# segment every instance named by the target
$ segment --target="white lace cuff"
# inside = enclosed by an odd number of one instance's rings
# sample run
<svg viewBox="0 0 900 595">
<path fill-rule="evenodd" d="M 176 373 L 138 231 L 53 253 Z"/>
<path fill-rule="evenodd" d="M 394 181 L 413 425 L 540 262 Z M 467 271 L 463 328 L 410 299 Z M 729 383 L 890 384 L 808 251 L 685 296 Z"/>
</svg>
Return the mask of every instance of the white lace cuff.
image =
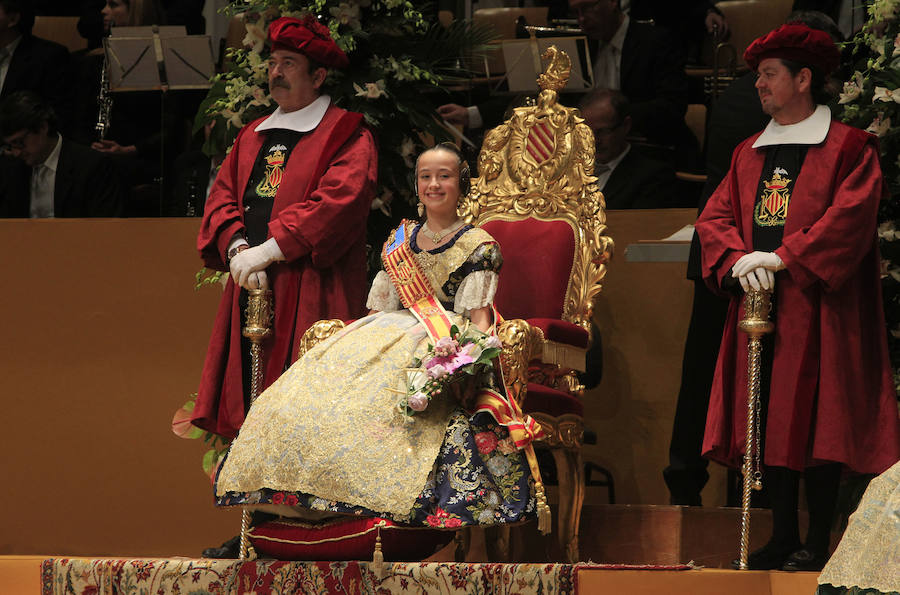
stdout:
<svg viewBox="0 0 900 595">
<path fill-rule="evenodd" d="M 468 311 L 484 307 L 491 304 L 496 292 L 499 277 L 497 272 L 486 270 L 472 272 L 462 280 L 456 294 L 454 304 L 454 311 L 460 314 L 464 314 Z"/>
<path fill-rule="evenodd" d="M 366 305 L 368 309 L 378 311 L 395 311 L 400 309 L 400 299 L 387 273 L 382 270 L 377 273 L 369 293 Z"/>
</svg>

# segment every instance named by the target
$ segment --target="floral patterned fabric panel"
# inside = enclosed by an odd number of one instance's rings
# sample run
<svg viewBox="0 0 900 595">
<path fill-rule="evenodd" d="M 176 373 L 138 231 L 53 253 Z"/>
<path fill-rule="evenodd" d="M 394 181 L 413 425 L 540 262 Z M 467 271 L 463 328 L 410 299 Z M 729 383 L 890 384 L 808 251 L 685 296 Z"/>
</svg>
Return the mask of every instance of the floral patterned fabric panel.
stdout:
<svg viewBox="0 0 900 595">
<path fill-rule="evenodd" d="M 84 593 L 145 593 L 218 594 L 268 593 L 276 594 L 389 593 L 451 595 L 471 593 L 569 595 L 575 593 L 574 580 L 576 566 L 561 564 L 519 564 L 399 563 L 385 564 L 382 572 L 376 574 L 371 564 L 363 562 L 310 562 L 160 559 L 127 560 L 123 559 L 45 559 L 42 565 L 42 595 L 80 595 Z"/>
</svg>

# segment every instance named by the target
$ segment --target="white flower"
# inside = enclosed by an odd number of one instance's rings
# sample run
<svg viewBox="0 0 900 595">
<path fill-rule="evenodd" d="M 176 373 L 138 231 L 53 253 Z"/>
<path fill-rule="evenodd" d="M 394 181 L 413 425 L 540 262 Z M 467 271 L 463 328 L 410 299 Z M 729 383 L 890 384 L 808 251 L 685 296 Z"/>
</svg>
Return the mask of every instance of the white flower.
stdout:
<svg viewBox="0 0 900 595">
<path fill-rule="evenodd" d="M 265 42 L 267 38 L 267 29 L 264 16 L 260 16 L 256 22 L 249 22 L 245 21 L 246 34 L 242 41 L 243 46 L 251 49 L 251 51 L 257 53 L 261 52 L 264 47 Z"/>
<path fill-rule="evenodd" d="M 496 335 L 492 335 L 487 338 L 485 342 L 485 346 L 489 348 L 502 348 L 502 343 Z"/>
<path fill-rule="evenodd" d="M 371 205 L 371 210 L 379 210 L 387 216 L 391 217 L 390 205 L 393 199 L 393 193 L 389 189 L 385 188 L 384 192 L 379 196 L 374 199 Z"/>
<path fill-rule="evenodd" d="M 224 118 L 226 118 L 228 125 L 232 126 L 239 129 L 244 125 L 244 123 L 241 118 L 241 114 L 229 109 L 224 109 L 221 113 Z"/>
<path fill-rule="evenodd" d="M 413 371 L 408 372 L 408 386 L 414 391 L 419 392 L 425 385 L 429 378 L 423 369 L 418 369 Z"/>
<path fill-rule="evenodd" d="M 354 2 L 342 2 L 337 6 L 329 9 L 332 16 L 343 25 L 347 25 L 356 30 L 361 29 L 360 18 L 360 10 L 359 5 Z"/>
<path fill-rule="evenodd" d="M 875 0 L 869 7 L 869 14 L 873 16 L 876 21 L 890 20 L 896 16 L 897 10 L 900 5 L 900 1 L 896 0 Z"/>
<path fill-rule="evenodd" d="M 365 97 L 369 99 L 376 99 L 383 96 L 388 96 L 384 89 L 385 89 L 385 84 L 383 79 L 377 80 L 379 81 L 365 83 L 365 89 L 356 83 L 353 83 L 353 86 L 356 91 L 356 96 L 361 97 Z"/>
<path fill-rule="evenodd" d="M 404 137 L 401 143 L 400 150 L 400 154 L 403 158 L 405 163 L 408 168 L 413 168 L 415 165 L 415 161 L 413 158 L 416 148 L 415 147 L 415 143 L 410 137 Z"/>
<path fill-rule="evenodd" d="M 866 131 L 874 134 L 880 137 L 887 133 L 891 126 L 891 118 L 883 118 L 883 113 L 880 111 L 872 122 L 866 129 Z"/>
<path fill-rule="evenodd" d="M 260 86 L 256 86 L 252 89 L 251 94 L 254 99 L 250 101 L 250 105 L 257 106 L 269 106 L 271 103 L 271 98 Z"/>
<path fill-rule="evenodd" d="M 251 51 L 247 53 L 248 65 L 251 71 L 251 78 L 258 80 L 261 82 L 267 80 L 268 70 L 268 66 L 267 62 L 263 60 L 261 54 L 256 51 Z"/>
<path fill-rule="evenodd" d="M 840 95 L 839 104 L 845 104 L 858 98 L 862 91 L 862 74 L 858 71 L 856 71 L 850 81 L 844 82 L 843 87 L 843 91 Z"/>
<path fill-rule="evenodd" d="M 888 102 L 893 101 L 896 103 L 900 103 L 900 93 L 895 88 L 894 90 L 883 87 L 876 86 L 874 90 L 873 102 L 878 101 Z"/>
<path fill-rule="evenodd" d="M 896 230 L 894 221 L 889 220 L 881 223 L 878 227 L 877 234 L 880 239 L 887 241 L 893 241 L 900 238 L 900 233 Z M 888 262 L 887 260 L 882 262 Z"/>
<path fill-rule="evenodd" d="M 477 360 L 483 352 L 483 348 L 474 342 L 468 344 L 463 347 L 463 352 L 469 355 L 473 360 Z"/>
</svg>

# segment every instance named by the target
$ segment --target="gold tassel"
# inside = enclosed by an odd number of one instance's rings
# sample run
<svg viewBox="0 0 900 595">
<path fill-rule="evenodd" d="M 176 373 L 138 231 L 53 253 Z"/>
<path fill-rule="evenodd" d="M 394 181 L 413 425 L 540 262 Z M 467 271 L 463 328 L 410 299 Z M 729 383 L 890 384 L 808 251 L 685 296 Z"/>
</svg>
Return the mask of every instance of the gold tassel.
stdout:
<svg viewBox="0 0 900 595">
<path fill-rule="evenodd" d="M 552 520 L 551 510 L 547 502 L 544 487 L 542 482 L 534 482 L 538 520 L 538 529 L 542 535 L 546 535 L 551 532 Z"/>
<path fill-rule="evenodd" d="M 380 533 L 380 528 L 386 524 L 382 521 L 376 525 L 376 539 L 372 564 L 373 571 L 377 576 L 382 576 L 384 560 L 382 549 Z"/>
</svg>

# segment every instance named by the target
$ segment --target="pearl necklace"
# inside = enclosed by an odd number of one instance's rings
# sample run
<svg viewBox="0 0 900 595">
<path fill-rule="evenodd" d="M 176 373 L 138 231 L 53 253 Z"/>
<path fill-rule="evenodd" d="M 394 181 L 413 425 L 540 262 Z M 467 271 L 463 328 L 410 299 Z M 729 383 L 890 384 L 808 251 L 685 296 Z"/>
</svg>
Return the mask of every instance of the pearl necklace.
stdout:
<svg viewBox="0 0 900 595">
<path fill-rule="evenodd" d="M 463 219 L 459 219 L 448 227 L 438 232 L 433 232 L 429 230 L 425 222 L 420 229 L 421 233 L 431 240 L 436 244 L 440 243 L 445 237 L 461 228 L 465 222 Z"/>
</svg>

